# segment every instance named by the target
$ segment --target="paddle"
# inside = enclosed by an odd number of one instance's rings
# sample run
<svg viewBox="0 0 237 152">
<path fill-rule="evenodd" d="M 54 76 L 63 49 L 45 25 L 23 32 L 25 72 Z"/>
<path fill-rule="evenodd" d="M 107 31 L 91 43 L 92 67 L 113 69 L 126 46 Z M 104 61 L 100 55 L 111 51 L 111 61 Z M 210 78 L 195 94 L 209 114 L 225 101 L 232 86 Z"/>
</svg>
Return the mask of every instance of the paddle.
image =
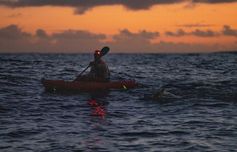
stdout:
<svg viewBox="0 0 237 152">
<path fill-rule="evenodd" d="M 105 55 L 109 52 L 110 48 L 106 46 L 107 47 L 103 47 L 100 52 L 100 57 L 104 56 Z M 89 64 L 79 75 L 78 77 L 79 77 L 92 65 Z"/>
</svg>

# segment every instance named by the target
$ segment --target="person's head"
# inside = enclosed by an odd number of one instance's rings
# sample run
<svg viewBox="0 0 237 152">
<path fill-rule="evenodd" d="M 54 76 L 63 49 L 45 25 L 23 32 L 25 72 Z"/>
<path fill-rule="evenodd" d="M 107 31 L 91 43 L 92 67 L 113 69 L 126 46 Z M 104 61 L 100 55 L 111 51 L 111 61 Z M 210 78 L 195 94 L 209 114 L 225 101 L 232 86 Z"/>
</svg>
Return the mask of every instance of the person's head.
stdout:
<svg viewBox="0 0 237 152">
<path fill-rule="evenodd" d="M 94 54 L 94 58 L 95 60 L 99 60 L 101 57 L 101 51 L 99 50 L 95 50 Z"/>
</svg>

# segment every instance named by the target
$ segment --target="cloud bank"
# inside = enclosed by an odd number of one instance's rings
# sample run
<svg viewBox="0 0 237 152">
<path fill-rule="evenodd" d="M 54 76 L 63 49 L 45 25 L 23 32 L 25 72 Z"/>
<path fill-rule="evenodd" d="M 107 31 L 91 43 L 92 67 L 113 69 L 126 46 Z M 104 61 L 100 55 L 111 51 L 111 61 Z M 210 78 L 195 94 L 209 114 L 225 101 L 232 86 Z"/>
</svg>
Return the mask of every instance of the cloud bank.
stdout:
<svg viewBox="0 0 237 152">
<path fill-rule="evenodd" d="M 216 51 L 223 50 L 223 46 L 217 45 L 219 44 L 211 45 L 198 44 L 178 43 L 169 42 L 161 41 L 155 43 L 151 41 L 164 36 L 158 32 L 152 32 L 143 30 L 136 32 L 132 32 L 127 29 L 123 29 L 118 33 L 112 36 L 112 40 L 108 41 L 107 35 L 103 34 L 98 34 L 92 33 L 88 31 L 78 30 L 67 30 L 60 32 L 49 34 L 45 31 L 43 29 L 39 29 L 33 34 L 22 31 L 22 29 L 16 25 L 10 25 L 6 27 L 0 28 L 0 52 L 64 52 L 73 53 L 88 52 L 101 47 L 105 46 L 110 46 L 113 50 L 113 52 L 176 52 L 195 52 Z M 205 37 L 226 36 L 237 37 L 237 30 L 225 25 L 222 30 L 218 32 L 209 30 L 204 31 L 197 29 L 193 31 L 189 32 L 179 29 L 174 32 L 168 31 L 163 35 L 176 37 L 189 36 Z M 237 49 L 237 46 L 232 46 L 232 48 L 228 48 L 224 47 L 225 50 L 232 49 Z"/>
<path fill-rule="evenodd" d="M 228 3 L 237 2 L 237 0 L 192 0 L 193 3 Z"/>
<path fill-rule="evenodd" d="M 121 5 L 131 10 L 141 10 L 148 9 L 155 5 L 170 4 L 172 4 L 184 2 L 190 2 L 190 0 L 0 0 L 0 5 L 2 5 L 10 7 L 31 7 L 52 6 L 60 6 L 65 7 L 63 6 L 76 8 L 76 13 L 82 14 L 86 12 L 86 11 L 98 6 L 106 6 L 117 5 Z M 226 3 L 237 2 L 237 0 L 191 0 L 191 3 L 195 4 L 196 3 L 207 3 L 211 4 L 218 3 Z"/>
<path fill-rule="evenodd" d="M 203 30 L 197 29 L 191 32 L 185 32 L 183 29 L 179 29 L 175 32 L 168 31 L 165 33 L 167 36 L 171 36 L 178 37 L 192 35 L 190 36 L 205 37 L 213 37 L 221 35 L 222 34 L 211 30 Z"/>
<path fill-rule="evenodd" d="M 72 30 L 68 30 L 58 33 L 53 33 L 52 35 L 48 35 L 43 29 L 40 29 L 36 30 L 35 34 L 33 34 L 27 33 L 23 31 L 16 25 L 10 25 L 8 26 L 0 29 L 0 52 L 68 52 L 66 51 L 71 52 L 84 51 L 89 49 L 93 49 L 97 47 L 102 45 L 102 41 L 106 38 L 106 35 L 102 34 L 96 34 L 86 31 L 76 30 L 78 31 Z"/>
<path fill-rule="evenodd" d="M 228 25 L 224 25 L 222 31 L 219 31 L 219 32 L 208 29 L 209 30 L 203 30 L 197 29 L 193 31 L 189 32 L 186 32 L 182 29 L 178 29 L 178 30 L 174 32 L 170 31 L 165 32 L 165 35 L 168 36 L 178 37 L 187 36 L 191 36 L 204 37 L 208 37 L 225 36 L 232 36 L 237 37 L 237 30 L 232 28 Z"/>
</svg>

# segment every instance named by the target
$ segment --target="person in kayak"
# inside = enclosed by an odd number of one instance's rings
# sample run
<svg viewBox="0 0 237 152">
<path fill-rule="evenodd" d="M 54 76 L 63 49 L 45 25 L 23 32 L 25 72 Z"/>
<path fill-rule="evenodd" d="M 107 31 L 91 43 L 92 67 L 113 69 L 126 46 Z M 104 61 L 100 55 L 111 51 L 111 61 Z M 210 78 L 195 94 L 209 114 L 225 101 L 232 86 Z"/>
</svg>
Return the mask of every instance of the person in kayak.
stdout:
<svg viewBox="0 0 237 152">
<path fill-rule="evenodd" d="M 91 68 L 90 67 L 90 72 L 88 74 L 81 76 L 80 75 L 74 80 L 77 81 L 91 81 L 104 82 L 108 82 L 110 79 L 110 73 L 108 67 L 105 62 L 101 59 L 102 55 L 101 57 L 101 51 L 99 50 L 95 50 L 94 55 L 94 61 L 90 62 L 90 64 L 89 64 Z"/>
</svg>

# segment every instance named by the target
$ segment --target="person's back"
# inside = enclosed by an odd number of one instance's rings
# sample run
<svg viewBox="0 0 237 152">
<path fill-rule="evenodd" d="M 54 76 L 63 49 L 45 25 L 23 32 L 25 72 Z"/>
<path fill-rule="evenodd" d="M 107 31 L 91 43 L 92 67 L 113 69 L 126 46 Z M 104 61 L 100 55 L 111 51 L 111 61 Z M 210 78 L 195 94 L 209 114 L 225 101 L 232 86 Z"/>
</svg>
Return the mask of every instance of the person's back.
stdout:
<svg viewBox="0 0 237 152">
<path fill-rule="evenodd" d="M 89 75 L 90 75 L 96 79 L 94 80 L 101 81 L 109 81 L 110 77 L 110 73 L 108 67 L 105 62 L 101 59 L 100 59 L 97 61 L 91 62 L 91 69 Z"/>
<path fill-rule="evenodd" d="M 102 53 L 98 50 L 96 50 L 94 54 L 94 61 L 90 62 L 90 66 L 91 66 L 90 72 L 86 75 L 78 77 L 75 81 L 94 81 L 105 82 L 109 81 L 110 77 L 110 73 L 108 67 L 105 62 L 101 59 L 101 55 L 99 54 Z"/>
</svg>

